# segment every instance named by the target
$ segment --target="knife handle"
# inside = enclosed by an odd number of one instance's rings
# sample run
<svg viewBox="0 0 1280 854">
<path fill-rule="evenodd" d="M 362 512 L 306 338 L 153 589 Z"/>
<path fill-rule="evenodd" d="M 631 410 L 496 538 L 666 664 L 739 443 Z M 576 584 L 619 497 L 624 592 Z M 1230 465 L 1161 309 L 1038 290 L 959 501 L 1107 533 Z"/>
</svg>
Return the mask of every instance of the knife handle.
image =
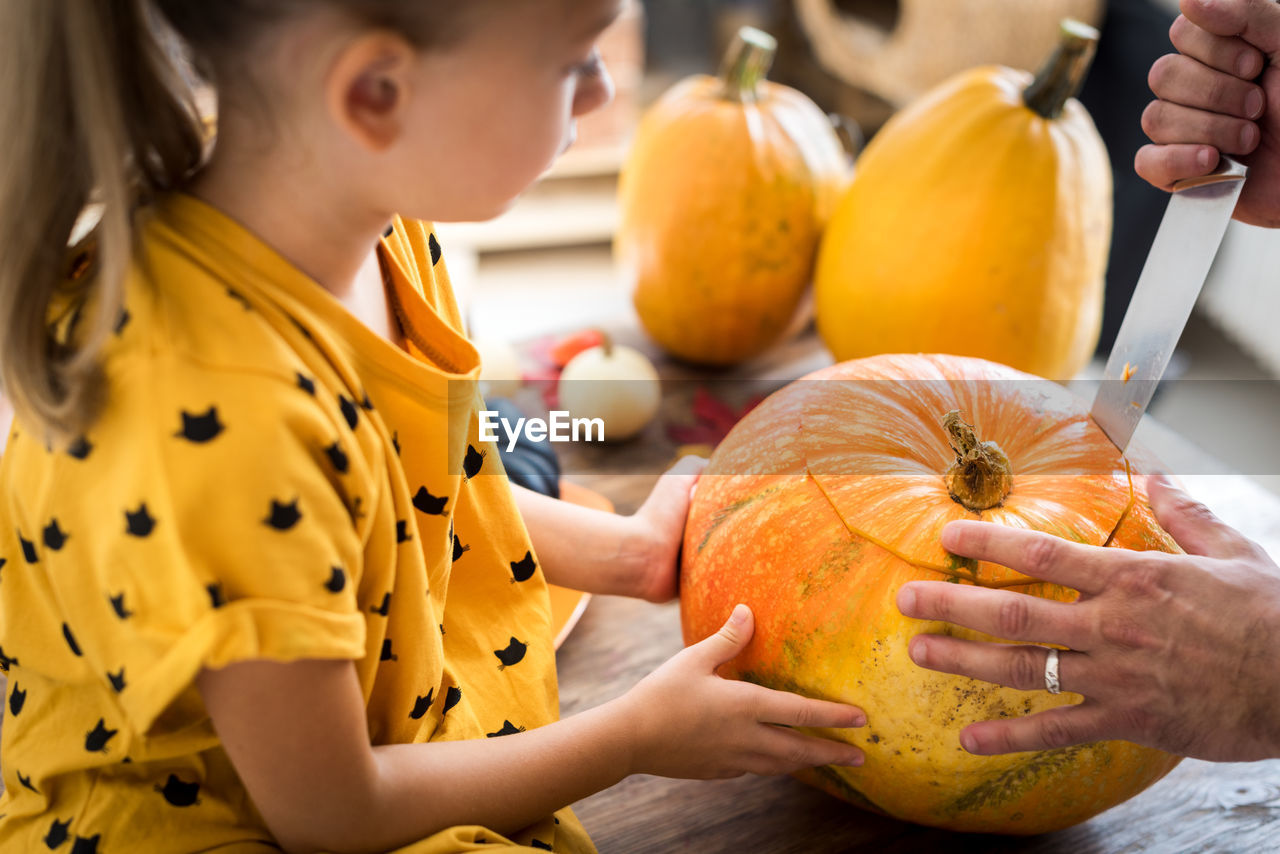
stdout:
<svg viewBox="0 0 1280 854">
<path fill-rule="evenodd" d="M 1185 190 L 1230 181 L 1244 181 L 1249 168 L 1233 158 L 1222 155 L 1217 168 L 1208 174 L 1181 180 L 1172 185 L 1171 192 L 1175 193 Z"/>
</svg>

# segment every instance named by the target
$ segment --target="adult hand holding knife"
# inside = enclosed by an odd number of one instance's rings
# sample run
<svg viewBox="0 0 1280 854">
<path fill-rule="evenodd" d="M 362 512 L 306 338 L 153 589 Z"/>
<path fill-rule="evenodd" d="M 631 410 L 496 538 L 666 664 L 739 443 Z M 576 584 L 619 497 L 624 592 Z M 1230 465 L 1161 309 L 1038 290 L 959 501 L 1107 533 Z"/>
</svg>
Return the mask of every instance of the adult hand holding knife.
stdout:
<svg viewBox="0 0 1280 854">
<path fill-rule="evenodd" d="M 981 754 L 1045 749 L 1101 740 L 1122 739 L 1208 760 L 1235 761 L 1280 757 L 1280 672 L 1272 664 L 1280 633 L 1280 569 L 1262 549 L 1226 525 L 1163 478 L 1146 478 L 1150 502 L 1160 523 L 1187 553 L 1180 555 L 1088 546 L 1040 533 L 981 522 L 954 522 L 943 531 L 943 546 L 955 554 L 993 562 L 1082 592 L 1078 602 L 1065 605 L 1010 591 L 936 582 L 912 582 L 899 591 L 898 606 L 908 617 L 951 622 L 1024 644 L 978 643 L 940 635 L 917 635 L 909 649 L 916 664 L 1027 690 L 1069 691 L 1083 696 L 1083 702 L 1024 717 L 972 723 L 959 734 L 963 748 Z M 1115 346 L 1091 414 L 1120 450 L 1125 450 L 1183 328 L 1232 212 L 1239 221 L 1280 227 L 1280 6 L 1272 0 L 1182 0 L 1182 14 L 1170 31 L 1176 53 L 1157 60 L 1148 79 L 1157 98 L 1141 117 L 1151 142 L 1135 158 L 1140 176 L 1173 194 Z M 1068 647 L 1061 653 L 1036 644 Z"/>
<path fill-rule="evenodd" d="M 1121 452 L 1125 451 L 1156 389 L 1198 297 L 1244 185 L 1248 168 L 1228 157 L 1223 157 L 1217 171 L 1177 182 L 1112 349 L 1090 414 Z"/>
</svg>

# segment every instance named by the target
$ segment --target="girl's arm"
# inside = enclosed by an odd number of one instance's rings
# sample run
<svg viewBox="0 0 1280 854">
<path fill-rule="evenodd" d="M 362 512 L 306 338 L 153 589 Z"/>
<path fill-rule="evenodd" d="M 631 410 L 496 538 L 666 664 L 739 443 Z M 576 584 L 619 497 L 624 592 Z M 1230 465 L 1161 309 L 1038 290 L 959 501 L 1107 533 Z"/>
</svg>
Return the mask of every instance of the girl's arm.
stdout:
<svg viewBox="0 0 1280 854">
<path fill-rule="evenodd" d="M 550 583 L 586 592 L 643 597 L 642 586 L 652 560 L 653 542 L 650 533 L 636 516 L 623 516 L 554 499 L 512 483 L 517 505 L 524 520 L 541 568 Z"/>
<path fill-rule="evenodd" d="M 552 584 L 588 592 L 630 596 L 656 602 L 668 601 L 677 594 L 675 568 L 680 549 L 692 488 L 706 461 L 697 457 L 685 457 L 660 478 L 642 507 L 630 517 L 578 506 L 551 498 L 513 484 L 513 492 L 544 574 Z"/>
<path fill-rule="evenodd" d="M 202 672 L 196 681 L 219 737 L 268 829 L 287 852 L 374 852 L 395 849 L 456 825 L 481 825 L 508 836 L 567 805 L 637 772 L 689 778 L 733 777 L 746 772 L 780 774 L 819 764 L 861 764 L 861 752 L 848 744 L 812 737 L 778 726 L 843 727 L 864 725 L 865 717 L 858 708 L 721 679 L 713 670 L 743 650 L 753 631 L 750 611 L 741 605 L 720 632 L 679 653 L 624 696 L 599 707 L 537 729 L 494 738 L 371 747 L 364 704 L 352 661 L 245 662 Z"/>
</svg>

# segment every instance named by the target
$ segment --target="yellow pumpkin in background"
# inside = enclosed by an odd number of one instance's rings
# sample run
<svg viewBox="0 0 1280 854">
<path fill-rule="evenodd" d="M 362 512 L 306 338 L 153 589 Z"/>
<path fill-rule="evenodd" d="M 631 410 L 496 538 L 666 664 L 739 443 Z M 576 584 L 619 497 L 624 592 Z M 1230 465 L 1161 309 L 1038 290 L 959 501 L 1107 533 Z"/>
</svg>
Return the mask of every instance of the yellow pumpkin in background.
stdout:
<svg viewBox="0 0 1280 854">
<path fill-rule="evenodd" d="M 885 353 L 937 352 L 980 357 L 1052 379 L 1070 379 L 1087 363 L 1097 345 L 1103 301 L 1103 282 L 1111 236 L 1112 184 L 1108 154 L 1086 109 L 1073 97 L 1086 75 L 1098 35 L 1095 29 L 1070 20 L 1063 22 L 1059 48 L 1034 78 L 1029 73 L 999 66 L 971 69 L 948 80 L 896 115 L 870 141 L 822 241 L 814 280 L 818 331 L 838 361 Z"/>
<path fill-rule="evenodd" d="M 693 363 L 720 366 L 736 364 L 763 352 L 785 332 L 809 283 L 820 234 L 848 180 L 849 161 L 829 118 L 801 92 L 764 79 L 776 51 L 776 40 L 762 31 L 743 27 L 729 49 L 719 77 L 700 75 L 681 81 L 653 104 L 642 118 L 619 180 L 621 219 L 615 245 L 617 257 L 634 280 L 633 301 L 644 329 L 668 354 Z"/>
</svg>

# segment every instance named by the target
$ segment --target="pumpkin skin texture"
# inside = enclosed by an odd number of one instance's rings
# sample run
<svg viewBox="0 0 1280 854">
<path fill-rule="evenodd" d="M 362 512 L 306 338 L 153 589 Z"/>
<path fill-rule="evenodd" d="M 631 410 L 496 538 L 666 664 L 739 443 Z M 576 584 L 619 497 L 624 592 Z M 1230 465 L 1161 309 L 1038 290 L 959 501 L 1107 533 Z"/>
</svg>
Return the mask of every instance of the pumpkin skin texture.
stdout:
<svg viewBox="0 0 1280 854">
<path fill-rule="evenodd" d="M 786 331 L 809 284 L 820 235 L 848 178 L 848 161 L 828 118 L 804 94 L 764 79 L 735 83 L 731 77 L 695 76 L 678 83 L 647 110 L 640 123 L 619 179 L 620 221 L 614 254 L 632 281 L 634 305 L 644 330 L 667 353 L 686 362 L 715 366 L 735 365 L 763 352 Z"/>
<path fill-rule="evenodd" d="M 1087 111 L 1074 99 L 1065 100 L 1056 118 L 1047 118 L 1026 105 L 1030 73 L 992 65 L 959 73 L 892 118 L 871 141 L 858 162 L 858 170 L 823 237 L 814 277 L 819 334 L 838 361 L 882 353 L 941 352 L 985 358 L 1051 379 L 1070 379 L 1086 364 L 1098 342 L 1112 221 L 1112 180 L 1107 152 Z"/>
<path fill-rule="evenodd" d="M 1178 757 L 1125 742 L 1105 742 L 1048 751 L 985 757 L 970 755 L 959 746 L 959 731 L 973 721 L 1030 714 L 1083 700 L 1078 694 L 1021 691 L 919 668 L 908 658 L 908 641 L 921 632 L 988 641 L 994 638 L 953 625 L 904 618 L 895 606 L 898 589 L 909 580 L 942 580 L 1005 587 L 1060 601 L 1074 601 L 1076 591 L 1032 580 L 1005 567 L 950 556 L 939 544 L 942 527 L 954 519 L 978 519 L 1049 532 L 1078 542 L 1141 550 L 1180 551 L 1153 518 L 1140 477 L 1087 415 L 1087 407 L 1059 386 L 984 360 L 952 356 L 892 355 L 841 363 L 791 384 L 751 411 L 716 449 L 695 493 L 684 539 L 680 598 L 684 642 L 691 645 L 716 632 L 738 601 L 754 610 L 756 631 L 745 651 L 717 671 L 723 676 L 863 707 L 870 725 L 856 730 L 811 730 L 859 746 L 867 757 L 859 768 L 824 766 L 795 776 L 858 806 L 911 822 L 961 831 L 1033 835 L 1074 825 L 1137 794 L 1175 767 Z M 951 497 L 944 475 L 956 460 L 941 422 L 953 409 L 1007 455 L 1012 487 L 1000 504 L 981 511 L 969 510 Z"/>
</svg>

